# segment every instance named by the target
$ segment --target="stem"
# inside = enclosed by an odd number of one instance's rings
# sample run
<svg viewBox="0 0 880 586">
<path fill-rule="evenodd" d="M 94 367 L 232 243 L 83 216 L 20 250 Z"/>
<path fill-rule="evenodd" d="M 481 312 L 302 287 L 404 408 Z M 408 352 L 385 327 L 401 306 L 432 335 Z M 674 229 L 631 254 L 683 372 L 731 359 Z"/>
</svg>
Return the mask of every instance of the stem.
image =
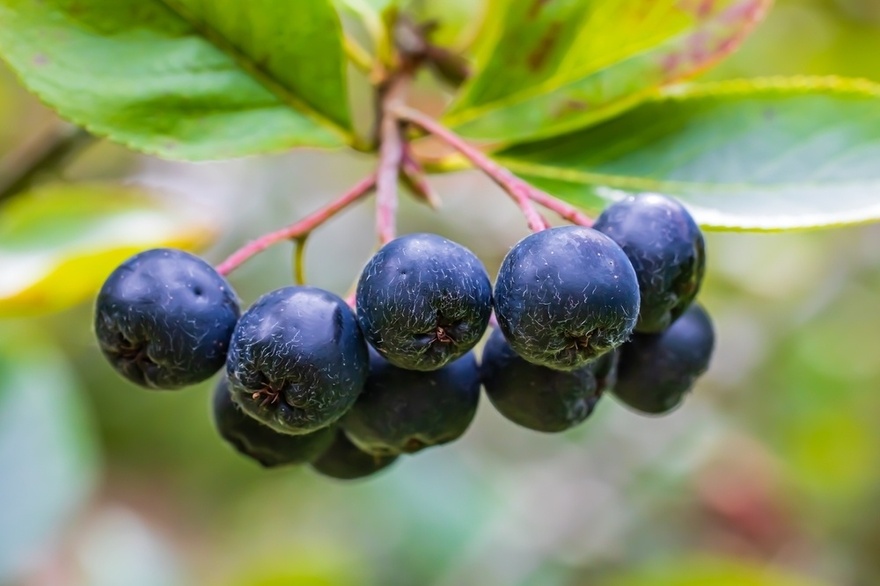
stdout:
<svg viewBox="0 0 880 586">
<path fill-rule="evenodd" d="M 95 138 L 82 129 L 64 124 L 57 124 L 51 130 L 46 131 L 7 156 L 0 164 L 0 201 L 1 201 L 29 188 L 42 173 L 56 168 L 64 164 L 68 159 L 93 142 Z"/>
<path fill-rule="evenodd" d="M 529 227 L 533 231 L 539 231 L 549 227 L 546 221 L 535 209 L 531 202 L 533 188 L 506 169 L 490 159 L 483 153 L 466 142 L 461 138 L 429 116 L 417 110 L 404 106 L 399 106 L 395 111 L 398 117 L 420 127 L 424 130 L 442 140 L 460 153 L 474 165 L 485 173 L 507 192 L 523 212 Z"/>
<path fill-rule="evenodd" d="M 382 114 L 380 125 L 380 142 L 379 159 L 376 177 L 376 227 L 380 243 L 384 245 L 396 237 L 396 219 L 398 196 L 398 180 L 403 162 L 405 150 L 401 123 L 395 112 L 395 108 L 402 105 L 411 80 L 409 72 L 404 70 L 390 81 L 387 87 L 381 94 Z"/>
<path fill-rule="evenodd" d="M 348 35 L 343 35 L 343 48 L 346 55 L 353 65 L 363 72 L 369 74 L 373 73 L 376 64 L 369 52 Z"/>
<path fill-rule="evenodd" d="M 401 170 L 402 172 L 402 178 L 410 190 L 419 198 L 429 205 L 433 210 L 440 208 L 441 202 L 436 193 L 426 179 L 424 169 L 420 163 L 415 157 L 409 145 L 405 143 Z"/>
<path fill-rule="evenodd" d="M 538 189 L 532 188 L 530 198 L 536 203 L 556 213 L 564 219 L 574 224 L 592 228 L 594 222 L 591 217 L 581 212 L 576 208 Z"/>
<path fill-rule="evenodd" d="M 305 249 L 308 237 L 308 235 L 305 235 L 294 240 L 295 247 L 294 256 L 294 281 L 296 285 L 303 285 L 306 283 L 305 258 Z"/>
<path fill-rule="evenodd" d="M 216 267 L 217 272 L 225 276 L 255 255 L 278 242 L 303 238 L 309 234 L 339 212 L 371 191 L 376 185 L 376 174 L 371 174 L 355 185 L 337 199 L 303 219 L 282 229 L 266 234 L 255 240 L 250 242 L 232 254 Z"/>
</svg>

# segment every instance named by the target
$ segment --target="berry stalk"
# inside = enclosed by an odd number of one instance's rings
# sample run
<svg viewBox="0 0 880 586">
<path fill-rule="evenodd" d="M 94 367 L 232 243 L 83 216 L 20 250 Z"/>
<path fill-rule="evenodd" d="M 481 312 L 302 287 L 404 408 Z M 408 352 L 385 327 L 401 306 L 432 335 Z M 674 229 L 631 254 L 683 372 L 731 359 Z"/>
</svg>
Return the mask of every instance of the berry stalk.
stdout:
<svg viewBox="0 0 880 586">
<path fill-rule="evenodd" d="M 372 173 L 360 181 L 337 199 L 303 219 L 293 224 L 262 236 L 250 242 L 233 253 L 225 260 L 216 267 L 217 272 L 225 276 L 255 255 L 259 253 L 276 243 L 287 240 L 294 240 L 303 238 L 341 211 L 370 192 L 376 185 L 376 174 Z"/>
<path fill-rule="evenodd" d="M 483 153 L 443 126 L 431 117 L 417 110 L 404 106 L 399 106 L 395 112 L 398 117 L 419 127 L 443 141 L 460 153 L 474 165 L 495 181 L 514 201 L 523 213 L 531 230 L 536 232 L 548 228 L 548 223 L 538 212 L 532 204 L 532 187 L 490 159 Z"/>
<path fill-rule="evenodd" d="M 376 228 L 380 244 L 386 244 L 396 237 L 396 218 L 398 198 L 398 181 L 405 155 L 405 147 L 401 124 L 394 110 L 398 106 L 402 104 L 411 79 L 407 72 L 402 72 L 390 81 L 382 93 L 381 102 L 382 112 L 379 130 L 380 138 L 379 160 L 376 175 Z"/>
</svg>

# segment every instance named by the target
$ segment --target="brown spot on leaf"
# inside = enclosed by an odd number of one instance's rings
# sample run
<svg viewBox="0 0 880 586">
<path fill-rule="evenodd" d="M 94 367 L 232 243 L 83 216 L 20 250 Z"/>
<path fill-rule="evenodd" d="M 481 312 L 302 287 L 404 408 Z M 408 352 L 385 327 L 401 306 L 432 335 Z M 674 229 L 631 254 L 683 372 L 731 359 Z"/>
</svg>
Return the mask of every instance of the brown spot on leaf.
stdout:
<svg viewBox="0 0 880 586">
<path fill-rule="evenodd" d="M 554 117 L 558 119 L 563 118 L 570 114 L 587 110 L 589 106 L 587 102 L 577 99 L 570 98 L 566 100 L 556 109 Z"/>
<path fill-rule="evenodd" d="M 541 11 L 543 7 L 552 0 L 533 0 L 533 1 L 529 8 L 527 15 L 527 19 L 533 20 L 537 18 Z"/>
<path fill-rule="evenodd" d="M 38 67 L 47 65 L 49 62 L 49 58 L 45 54 L 39 53 L 33 57 L 33 65 Z"/>
<path fill-rule="evenodd" d="M 534 72 L 539 71 L 545 64 L 547 59 L 556 43 L 559 32 L 563 25 L 559 22 L 553 22 L 538 43 L 536 48 L 531 52 L 527 59 L 527 63 L 530 69 Z"/>
</svg>

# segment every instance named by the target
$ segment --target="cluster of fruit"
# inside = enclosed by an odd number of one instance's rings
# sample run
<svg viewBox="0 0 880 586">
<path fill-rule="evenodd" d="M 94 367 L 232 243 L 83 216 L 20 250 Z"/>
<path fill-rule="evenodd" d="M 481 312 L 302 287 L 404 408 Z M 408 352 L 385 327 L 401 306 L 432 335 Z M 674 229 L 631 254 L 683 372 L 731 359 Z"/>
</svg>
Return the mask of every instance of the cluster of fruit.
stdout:
<svg viewBox="0 0 880 586">
<path fill-rule="evenodd" d="M 591 227 L 569 226 L 537 231 L 516 244 L 503 260 L 493 291 L 487 272 L 476 256 L 464 247 L 434 234 L 410 234 L 387 243 L 367 264 L 358 282 L 354 312 L 339 296 L 311 286 L 285 287 L 266 294 L 241 315 L 236 297 L 226 280 L 202 260 L 179 250 L 157 249 L 138 254 L 118 267 L 107 280 L 97 298 L 95 330 L 102 351 L 121 375 L 147 388 L 172 389 L 204 381 L 226 364 L 226 374 L 216 388 L 213 402 L 214 420 L 221 436 L 242 453 L 267 466 L 308 463 L 321 474 L 346 479 L 365 477 L 391 464 L 398 456 L 455 440 L 466 431 L 476 412 L 481 385 L 498 412 L 519 425 L 545 432 L 564 431 L 585 420 L 606 389 L 636 410 L 658 414 L 673 409 L 708 365 L 715 337 L 707 314 L 693 302 L 703 277 L 705 258 L 703 235 L 683 206 L 663 196 L 643 195 L 612 204 Z M 493 308 L 497 322 L 478 364 L 473 350 L 490 324 Z"/>
</svg>

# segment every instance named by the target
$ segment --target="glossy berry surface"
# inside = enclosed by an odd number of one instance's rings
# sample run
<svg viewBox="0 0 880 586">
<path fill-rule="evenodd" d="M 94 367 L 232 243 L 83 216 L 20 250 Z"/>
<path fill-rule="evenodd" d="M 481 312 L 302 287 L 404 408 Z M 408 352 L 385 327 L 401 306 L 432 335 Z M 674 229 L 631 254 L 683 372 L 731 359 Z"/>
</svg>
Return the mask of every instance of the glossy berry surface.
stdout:
<svg viewBox="0 0 880 586">
<path fill-rule="evenodd" d="M 184 251 L 172 249 L 153 249 L 138 254 L 127 260 L 114 270 L 103 285 L 98 295 L 95 308 L 95 332 L 101 350 L 112 366 L 127 379 L 144 387 L 158 389 L 174 389 L 204 381 L 219 370 L 225 362 L 228 344 L 240 312 L 235 293 L 225 279 L 203 260 Z"/>
<path fill-rule="evenodd" d="M 400 368 L 425 371 L 436 369 L 463 355 L 476 345 L 487 327 L 491 311 L 491 285 L 485 268 L 472 252 L 460 245 L 434 234 L 410 234 L 396 239 L 385 245 L 366 265 L 359 280 L 356 294 L 358 319 L 368 341 L 383 357 Z"/>
<path fill-rule="evenodd" d="M 700 229 L 684 206 L 675 200 L 661 195 L 648 194 L 628 198 L 611 205 L 598 217 L 593 227 L 608 236 L 620 245 L 633 265 L 638 279 L 641 298 L 641 306 L 636 331 L 648 333 L 662 332 L 689 307 L 699 290 L 705 269 L 705 243 Z"/>
<path fill-rule="evenodd" d="M 499 330 L 494 330 L 484 349 L 480 367 L 483 383 L 489 400 L 504 417 L 521 426 L 540 432 L 560 432 L 571 428 L 584 421 L 592 412 L 600 396 L 596 377 L 593 371 L 598 362 L 570 371 L 555 370 L 528 362 L 516 354 Z"/>
<path fill-rule="evenodd" d="M 244 413 L 232 400 L 226 377 L 223 377 L 216 387 L 213 396 L 212 407 L 214 424 L 220 436 L 241 454 L 256 461 L 265 467 L 303 464 L 313 461 L 329 448 L 335 437 L 335 429 L 325 428 L 308 434 L 292 435 L 279 433 L 261 423 Z"/>
<path fill-rule="evenodd" d="M 234 400 L 243 410 L 263 423 L 282 433 L 308 433 L 327 426 L 337 420 L 353 405 L 365 382 L 369 364 L 366 344 L 351 309 L 336 295 L 314 287 L 286 287 L 266 294 L 243 314 L 232 336 L 227 362 L 227 371 Z"/>
<path fill-rule="evenodd" d="M 638 334 L 621 348 L 617 380 L 613 392 L 622 402 L 636 410 L 651 414 L 660 414 L 668 412 L 680 404 L 685 393 L 692 388 L 697 378 L 707 370 L 714 346 L 714 333 L 711 321 L 704 309 L 694 303 L 687 311 L 666 330 L 659 334 Z"/>
<path fill-rule="evenodd" d="M 343 480 L 352 480 L 370 476 L 388 467 L 397 460 L 397 456 L 380 456 L 367 453 L 361 450 L 349 440 L 342 430 L 338 430 L 330 447 L 318 458 L 311 463 L 312 468 L 320 474 L 330 477 Z"/>
<path fill-rule="evenodd" d="M 475 416 L 479 400 L 480 388 L 479 371 L 473 351 L 435 371 L 425 372 L 405 370 L 395 366 L 371 349 L 370 356 L 370 372 L 362 394 L 341 423 L 346 432 L 358 447 L 370 453 L 382 455 L 391 455 L 416 452 L 427 447 L 451 442 L 463 434 Z"/>
<path fill-rule="evenodd" d="M 622 249 L 608 237 L 592 229 L 576 226 L 568 226 L 540 231 L 521 240 L 508 253 L 502 263 L 495 285 L 495 310 L 500 327 L 515 352 L 530 362 L 556 369 L 569 370 L 578 368 L 622 344 L 632 333 L 639 311 L 638 283 L 632 266 Z"/>
</svg>

